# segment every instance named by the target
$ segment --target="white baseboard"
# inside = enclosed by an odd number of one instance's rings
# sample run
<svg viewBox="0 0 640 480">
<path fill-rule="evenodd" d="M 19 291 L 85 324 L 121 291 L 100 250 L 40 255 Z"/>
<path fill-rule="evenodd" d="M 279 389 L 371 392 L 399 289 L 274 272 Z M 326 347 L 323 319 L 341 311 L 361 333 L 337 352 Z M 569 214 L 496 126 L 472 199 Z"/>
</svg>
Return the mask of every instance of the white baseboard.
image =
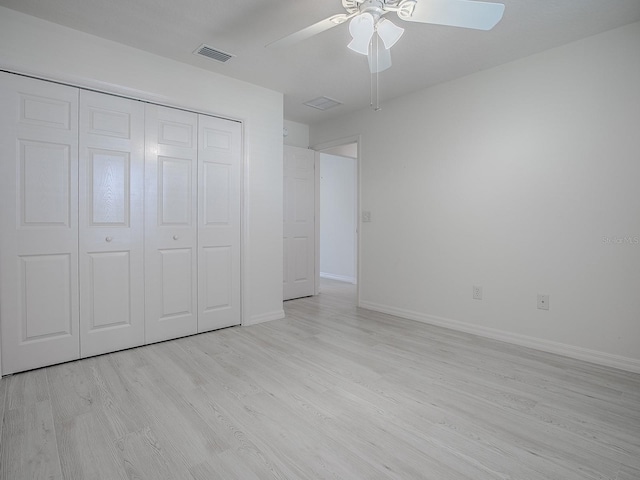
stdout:
<svg viewBox="0 0 640 480">
<path fill-rule="evenodd" d="M 356 284 L 356 278 L 354 277 L 345 276 L 332 274 L 323 272 L 320 272 L 320 277 L 335 280 L 349 283 L 354 284 Z"/>
<path fill-rule="evenodd" d="M 433 325 L 476 335 L 534 349 L 596 364 L 640 374 L 640 360 L 611 354 L 603 352 L 537 338 L 467 323 L 456 320 L 449 319 L 370 302 L 361 301 L 359 307 Z"/>
<path fill-rule="evenodd" d="M 243 322 L 242 326 L 249 326 L 258 324 L 263 323 L 269 321 L 281 319 L 285 317 L 285 313 L 283 309 L 272 312 L 268 312 L 263 314 L 254 315 L 247 319 Z"/>
</svg>

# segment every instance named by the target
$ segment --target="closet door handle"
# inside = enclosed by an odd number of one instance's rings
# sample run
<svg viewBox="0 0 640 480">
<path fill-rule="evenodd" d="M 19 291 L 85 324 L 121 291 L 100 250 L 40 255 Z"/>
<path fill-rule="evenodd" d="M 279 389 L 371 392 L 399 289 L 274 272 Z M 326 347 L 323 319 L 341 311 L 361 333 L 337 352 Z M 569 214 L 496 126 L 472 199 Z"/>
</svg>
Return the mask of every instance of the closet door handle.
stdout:
<svg viewBox="0 0 640 480">
<path fill-rule="evenodd" d="M 178 235 L 174 235 L 173 238 L 173 240 L 178 240 L 179 238 L 179 236 Z"/>
<path fill-rule="evenodd" d="M 105 239 L 106 242 L 112 242 L 113 238 L 111 236 L 107 236 Z"/>
</svg>

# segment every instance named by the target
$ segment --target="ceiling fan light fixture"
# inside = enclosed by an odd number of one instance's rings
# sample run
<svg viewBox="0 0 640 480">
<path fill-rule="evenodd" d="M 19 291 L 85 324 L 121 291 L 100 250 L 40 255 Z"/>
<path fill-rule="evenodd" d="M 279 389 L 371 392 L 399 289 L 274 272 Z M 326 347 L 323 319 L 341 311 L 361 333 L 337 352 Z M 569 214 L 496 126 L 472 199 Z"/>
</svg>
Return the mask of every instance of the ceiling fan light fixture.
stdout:
<svg viewBox="0 0 640 480">
<path fill-rule="evenodd" d="M 348 48 L 363 55 L 368 55 L 370 42 L 374 32 L 374 19 L 372 15 L 368 13 L 363 13 L 358 15 L 352 19 L 349 26 L 349 30 L 352 36 L 352 41 L 349 43 Z"/>
<path fill-rule="evenodd" d="M 405 30 L 402 28 L 397 26 L 392 22 L 386 18 L 382 18 L 378 21 L 377 28 L 377 32 L 383 42 L 386 49 L 390 49 L 401 37 Z"/>
</svg>

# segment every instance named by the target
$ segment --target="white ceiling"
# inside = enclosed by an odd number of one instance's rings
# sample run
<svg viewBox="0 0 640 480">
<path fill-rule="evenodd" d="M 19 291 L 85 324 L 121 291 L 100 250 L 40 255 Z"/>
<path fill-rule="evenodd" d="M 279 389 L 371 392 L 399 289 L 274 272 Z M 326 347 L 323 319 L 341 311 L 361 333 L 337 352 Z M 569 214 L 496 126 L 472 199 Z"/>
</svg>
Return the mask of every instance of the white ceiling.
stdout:
<svg viewBox="0 0 640 480">
<path fill-rule="evenodd" d="M 283 92 L 286 119 L 311 124 L 366 107 L 370 104 L 370 77 L 366 58 L 346 49 L 349 40 L 348 25 L 344 24 L 290 47 L 282 49 L 265 48 L 266 44 L 344 10 L 339 0 L 1 0 L 0 5 L 182 62 Z M 633 22 L 640 21 L 640 0 L 500 0 L 506 7 L 503 20 L 490 32 L 404 22 L 391 13 L 388 17 L 406 29 L 405 34 L 392 49 L 393 67 L 380 74 L 380 99 L 383 106 L 385 100 L 497 65 Z M 224 64 L 191 54 L 203 43 L 236 56 Z M 302 104 L 319 96 L 328 96 L 345 104 L 323 112 Z"/>
</svg>

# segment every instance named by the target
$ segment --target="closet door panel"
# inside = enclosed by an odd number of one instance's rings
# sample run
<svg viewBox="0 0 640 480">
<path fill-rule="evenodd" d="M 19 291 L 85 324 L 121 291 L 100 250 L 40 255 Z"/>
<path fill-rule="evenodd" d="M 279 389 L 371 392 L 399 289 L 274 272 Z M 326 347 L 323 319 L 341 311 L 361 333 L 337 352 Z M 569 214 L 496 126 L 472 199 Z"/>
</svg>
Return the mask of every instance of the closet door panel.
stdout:
<svg viewBox="0 0 640 480">
<path fill-rule="evenodd" d="M 123 251 L 117 252 L 93 252 L 87 254 L 88 260 L 84 273 L 86 278 L 80 278 L 88 298 L 87 307 L 91 306 L 90 314 L 83 320 L 88 323 L 85 327 L 88 336 L 94 335 L 96 339 L 104 330 L 110 327 L 132 327 L 132 323 L 141 322 L 142 318 L 138 319 L 132 315 L 132 297 L 131 293 L 132 283 L 131 253 Z M 124 329 L 118 329 L 119 333 L 125 336 L 122 342 L 126 344 L 134 340 L 129 338 L 131 331 L 126 334 Z M 81 348 L 83 356 L 88 356 L 87 346 L 83 337 Z M 113 349 L 119 349 L 117 345 Z"/>
<path fill-rule="evenodd" d="M 218 310 L 231 308 L 234 302 L 233 293 L 233 280 L 235 276 L 233 269 L 233 255 L 234 251 L 231 246 L 220 246 L 218 247 L 204 247 L 202 250 L 202 257 L 200 260 L 201 267 L 205 273 L 204 277 L 203 300 L 202 311 L 206 313 Z"/>
<path fill-rule="evenodd" d="M 78 89 L 0 72 L 0 321 L 2 328 L 2 373 L 7 374 L 79 358 L 78 244 L 78 188 L 78 128 Z"/>
<path fill-rule="evenodd" d="M 209 116 L 199 115 L 199 149 L 198 153 L 199 169 L 199 217 L 198 234 L 199 262 L 198 331 L 202 332 L 234 325 L 241 324 L 240 285 L 241 196 L 242 138 L 241 123 Z"/>
<path fill-rule="evenodd" d="M 80 91 L 80 296 L 81 356 L 85 357 L 144 344 L 144 108 L 141 102 L 93 92 Z"/>
<path fill-rule="evenodd" d="M 67 254 L 39 255 L 23 255 L 19 257 L 20 266 L 17 280 L 20 286 L 20 292 L 19 301 L 22 307 L 20 320 L 23 340 L 27 342 L 41 339 L 71 336 L 73 329 L 73 320 L 71 308 L 73 297 L 73 291 L 70 256 Z"/>
<path fill-rule="evenodd" d="M 153 105 L 147 105 L 146 111 L 145 224 L 145 256 L 146 342 L 150 343 L 197 333 L 197 114 Z"/>
<path fill-rule="evenodd" d="M 161 265 L 161 272 L 162 288 L 161 292 L 162 305 L 161 318 L 165 320 L 173 317 L 176 318 L 193 314 L 192 303 L 193 293 L 192 278 L 193 274 L 192 269 L 192 263 L 193 250 L 189 248 L 180 249 L 178 248 L 159 250 Z"/>
</svg>

